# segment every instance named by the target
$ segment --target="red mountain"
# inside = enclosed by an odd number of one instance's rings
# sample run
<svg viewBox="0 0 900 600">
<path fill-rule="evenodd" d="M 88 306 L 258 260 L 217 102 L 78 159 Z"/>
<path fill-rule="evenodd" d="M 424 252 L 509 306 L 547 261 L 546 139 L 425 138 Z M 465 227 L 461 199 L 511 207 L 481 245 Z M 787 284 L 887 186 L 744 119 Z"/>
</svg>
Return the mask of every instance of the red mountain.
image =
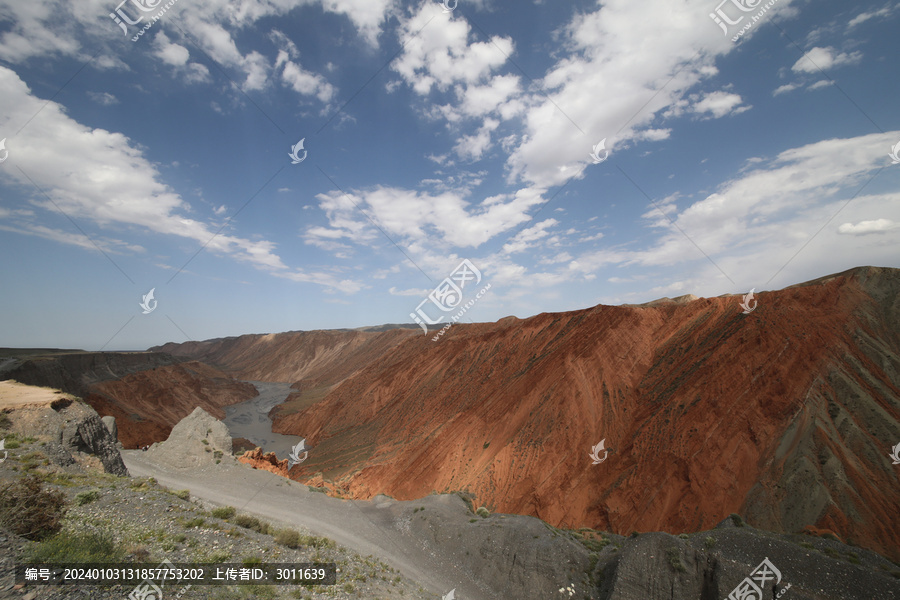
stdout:
<svg viewBox="0 0 900 600">
<path fill-rule="evenodd" d="M 353 498 L 369 498 L 381 492 L 405 500 L 448 490 L 467 490 L 492 511 L 535 515 L 556 526 L 604 529 L 619 533 L 661 530 L 676 533 L 711 528 L 730 513 L 740 513 L 753 526 L 776 531 L 798 531 L 808 525 L 836 532 L 849 541 L 900 559 L 900 521 L 894 518 L 900 501 L 900 470 L 887 456 L 900 437 L 900 269 L 863 267 L 782 290 L 758 293 L 756 310 L 743 315 L 739 296 L 659 301 L 641 306 L 609 306 L 481 324 L 456 324 L 437 341 L 411 329 L 380 333 L 320 332 L 241 337 L 228 342 L 234 350 L 209 354 L 183 353 L 233 372 L 278 380 L 291 375 L 306 379 L 295 399 L 276 420 L 276 432 L 306 436 L 313 449 L 307 461 L 291 469 L 291 478 L 316 483 L 322 477 Z M 603 439 L 609 452 L 603 463 L 591 464 L 590 449 Z"/>
<path fill-rule="evenodd" d="M 308 461 L 292 469 L 292 478 L 302 480 L 320 470 L 358 499 L 386 493 L 399 499 L 413 499 L 435 491 L 467 490 L 493 511 L 534 515 L 556 526 L 597 528 L 618 532 L 661 530 L 675 533 L 712 527 L 730 513 L 741 513 L 752 525 L 776 531 L 797 531 L 808 525 L 833 530 L 857 543 L 899 558 L 900 469 L 888 457 L 891 446 L 900 442 L 900 270 L 864 267 L 783 290 L 758 294 L 758 307 L 744 315 L 736 296 L 628 307 L 599 306 L 584 310 L 474 325 L 455 325 L 437 342 L 422 334 L 406 340 L 333 390 L 322 402 L 277 421 L 276 431 L 306 436 L 314 449 Z M 595 466 L 587 454 L 602 439 L 610 452 L 605 461 Z"/>
</svg>

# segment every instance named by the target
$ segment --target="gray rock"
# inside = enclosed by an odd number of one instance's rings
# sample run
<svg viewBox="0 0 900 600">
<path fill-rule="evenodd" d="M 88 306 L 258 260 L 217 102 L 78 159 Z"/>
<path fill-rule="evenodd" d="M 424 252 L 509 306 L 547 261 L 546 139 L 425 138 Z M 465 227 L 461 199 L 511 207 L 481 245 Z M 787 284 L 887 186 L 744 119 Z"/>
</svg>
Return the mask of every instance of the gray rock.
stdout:
<svg viewBox="0 0 900 600">
<path fill-rule="evenodd" d="M 166 441 L 153 444 L 148 451 L 153 460 L 162 462 L 173 468 L 192 468 L 208 466 L 220 461 L 234 461 L 232 454 L 232 440 L 227 427 L 221 422 L 198 406 L 193 412 L 175 425 Z"/>
<path fill-rule="evenodd" d="M 60 433 L 59 441 L 63 449 L 69 452 L 79 452 L 93 455 L 100 459 L 104 469 L 108 473 L 123 476 L 128 476 L 128 472 L 121 457 L 114 438 L 97 413 L 90 407 L 82 402 L 75 402 L 58 411 L 65 421 Z"/>
</svg>

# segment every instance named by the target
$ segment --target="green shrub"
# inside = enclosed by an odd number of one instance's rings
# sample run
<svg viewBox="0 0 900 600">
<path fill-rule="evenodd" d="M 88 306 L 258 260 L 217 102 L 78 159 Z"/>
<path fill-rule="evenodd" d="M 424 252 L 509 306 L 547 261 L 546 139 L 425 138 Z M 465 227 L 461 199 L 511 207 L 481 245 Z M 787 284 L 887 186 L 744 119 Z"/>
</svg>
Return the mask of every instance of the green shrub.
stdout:
<svg viewBox="0 0 900 600">
<path fill-rule="evenodd" d="M 306 546 L 314 548 L 332 548 L 336 547 L 336 543 L 332 540 L 328 538 L 310 535 L 298 534 L 298 547 Z"/>
<path fill-rule="evenodd" d="M 20 447 L 20 443 L 15 439 L 7 439 L 5 442 L 5 449 L 16 449 Z"/>
<path fill-rule="evenodd" d="M 11 426 L 11 422 L 9 418 L 8 413 L 3 410 L 0 414 L 0 429 L 9 429 Z"/>
<path fill-rule="evenodd" d="M 236 513 L 235 508 L 228 506 L 223 507 L 217 507 L 211 511 L 211 515 L 215 518 L 226 520 L 232 518 Z"/>
<path fill-rule="evenodd" d="M 716 545 L 716 539 L 711 536 L 707 536 L 704 540 L 704 544 L 707 549 L 709 549 Z"/>
<path fill-rule="evenodd" d="M 598 552 L 607 546 L 610 542 L 610 540 L 605 538 L 598 540 L 591 538 L 581 538 L 579 541 L 589 550 L 593 552 Z"/>
<path fill-rule="evenodd" d="M 264 561 L 259 557 L 245 557 L 242 561 L 242 565 L 247 568 L 254 567 L 260 565 Z"/>
<path fill-rule="evenodd" d="M 96 489 L 92 489 L 78 493 L 75 497 L 75 505 L 81 506 L 87 504 L 96 500 L 100 497 L 100 490 Z"/>
<path fill-rule="evenodd" d="M 733 513 L 728 517 L 731 518 L 735 526 L 740 527 L 745 527 L 746 524 L 740 515 Z"/>
<path fill-rule="evenodd" d="M 65 511 L 65 497 L 62 492 L 44 489 L 39 478 L 32 476 L 25 476 L 0 486 L 0 523 L 15 533 L 30 540 L 39 541 L 59 531 Z"/>
<path fill-rule="evenodd" d="M 669 563 L 672 568 L 677 572 L 684 572 L 687 570 L 681 560 L 681 555 L 678 549 L 673 547 L 674 548 L 668 548 L 666 552 Z"/>
<path fill-rule="evenodd" d="M 486 518 L 490 516 L 490 512 L 486 508 L 482 506 L 477 509 L 476 512 L 477 515 L 483 517 L 481 518 Z"/>
<path fill-rule="evenodd" d="M 224 550 L 217 550 L 206 556 L 206 560 L 203 562 L 214 563 L 221 563 L 228 562 L 231 557 L 230 553 Z"/>
<path fill-rule="evenodd" d="M 269 534 L 269 525 L 266 523 L 261 521 L 255 517 L 248 515 L 236 515 L 232 522 L 237 525 L 246 529 L 250 529 L 258 532 L 262 534 Z"/>
<path fill-rule="evenodd" d="M 300 535 L 297 531 L 290 529 L 285 529 L 277 532 L 275 536 L 275 542 L 283 546 L 294 549 L 301 547 L 300 540 Z"/>
<path fill-rule="evenodd" d="M 173 495 L 181 499 L 186 501 L 190 499 L 190 491 L 186 489 L 180 490 L 169 492 Z"/>
<path fill-rule="evenodd" d="M 195 517 L 191 519 L 179 519 L 179 520 L 183 527 L 189 529 L 197 527 L 202 527 L 205 523 L 205 519 L 199 517 Z"/>
<path fill-rule="evenodd" d="M 117 562 L 123 558 L 124 552 L 120 546 L 116 544 L 110 534 L 93 532 L 80 534 L 64 531 L 47 539 L 36 546 L 27 555 L 26 562 L 63 563 Z"/>
</svg>

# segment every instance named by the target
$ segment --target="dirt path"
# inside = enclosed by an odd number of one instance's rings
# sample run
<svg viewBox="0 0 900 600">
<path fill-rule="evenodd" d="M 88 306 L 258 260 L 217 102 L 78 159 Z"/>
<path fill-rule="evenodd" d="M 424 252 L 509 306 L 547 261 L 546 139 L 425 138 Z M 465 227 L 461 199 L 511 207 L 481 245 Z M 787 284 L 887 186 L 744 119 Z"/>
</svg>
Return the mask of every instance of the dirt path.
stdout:
<svg viewBox="0 0 900 600">
<path fill-rule="evenodd" d="M 455 588 L 457 597 L 469 600 L 489 600 L 476 586 L 464 584 L 464 574 L 426 543 L 404 535 L 402 523 L 397 517 L 407 503 L 394 501 L 354 501 L 331 498 L 322 493 L 312 492 L 306 486 L 264 471 L 255 470 L 240 463 L 229 464 L 225 461 L 219 465 L 189 470 L 178 470 L 152 463 L 147 453 L 131 450 L 122 452 L 123 459 L 131 475 L 141 477 L 152 476 L 162 484 L 174 489 L 189 489 L 192 496 L 219 505 L 233 506 L 242 512 L 251 513 L 283 526 L 303 527 L 315 534 L 333 539 L 338 543 L 363 555 L 374 555 L 440 598 Z M 440 501 L 437 496 L 415 501 L 416 505 Z"/>
</svg>

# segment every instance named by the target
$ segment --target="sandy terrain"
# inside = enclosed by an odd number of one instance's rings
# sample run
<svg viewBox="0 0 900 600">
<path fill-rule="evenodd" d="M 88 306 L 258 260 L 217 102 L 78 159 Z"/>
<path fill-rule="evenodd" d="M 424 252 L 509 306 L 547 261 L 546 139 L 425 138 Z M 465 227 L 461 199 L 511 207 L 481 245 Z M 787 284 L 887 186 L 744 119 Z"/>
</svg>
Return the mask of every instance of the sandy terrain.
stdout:
<svg viewBox="0 0 900 600">
<path fill-rule="evenodd" d="M 52 388 L 25 385 L 11 380 L 0 381 L 0 408 L 4 408 L 29 404 L 45 404 L 61 398 L 71 398 L 71 396 Z"/>
<path fill-rule="evenodd" d="M 424 552 L 420 542 L 403 533 L 403 523 L 394 518 L 405 503 L 389 500 L 354 501 L 331 498 L 323 494 L 309 491 L 306 486 L 266 472 L 253 469 L 241 464 L 220 464 L 198 469 L 178 470 L 151 462 L 149 453 L 133 450 L 122 451 L 123 459 L 132 476 L 141 477 L 152 476 L 162 484 L 174 489 L 189 489 L 192 496 L 219 505 L 236 507 L 239 511 L 257 515 L 274 524 L 305 528 L 317 535 L 325 536 L 363 555 L 374 555 L 392 566 L 430 592 L 440 597 L 455 588 L 458 596 L 471 600 L 489 600 L 475 585 L 465 583 L 467 577 L 431 547 Z M 442 502 L 441 497 L 434 496 L 415 501 L 416 505 Z"/>
</svg>

